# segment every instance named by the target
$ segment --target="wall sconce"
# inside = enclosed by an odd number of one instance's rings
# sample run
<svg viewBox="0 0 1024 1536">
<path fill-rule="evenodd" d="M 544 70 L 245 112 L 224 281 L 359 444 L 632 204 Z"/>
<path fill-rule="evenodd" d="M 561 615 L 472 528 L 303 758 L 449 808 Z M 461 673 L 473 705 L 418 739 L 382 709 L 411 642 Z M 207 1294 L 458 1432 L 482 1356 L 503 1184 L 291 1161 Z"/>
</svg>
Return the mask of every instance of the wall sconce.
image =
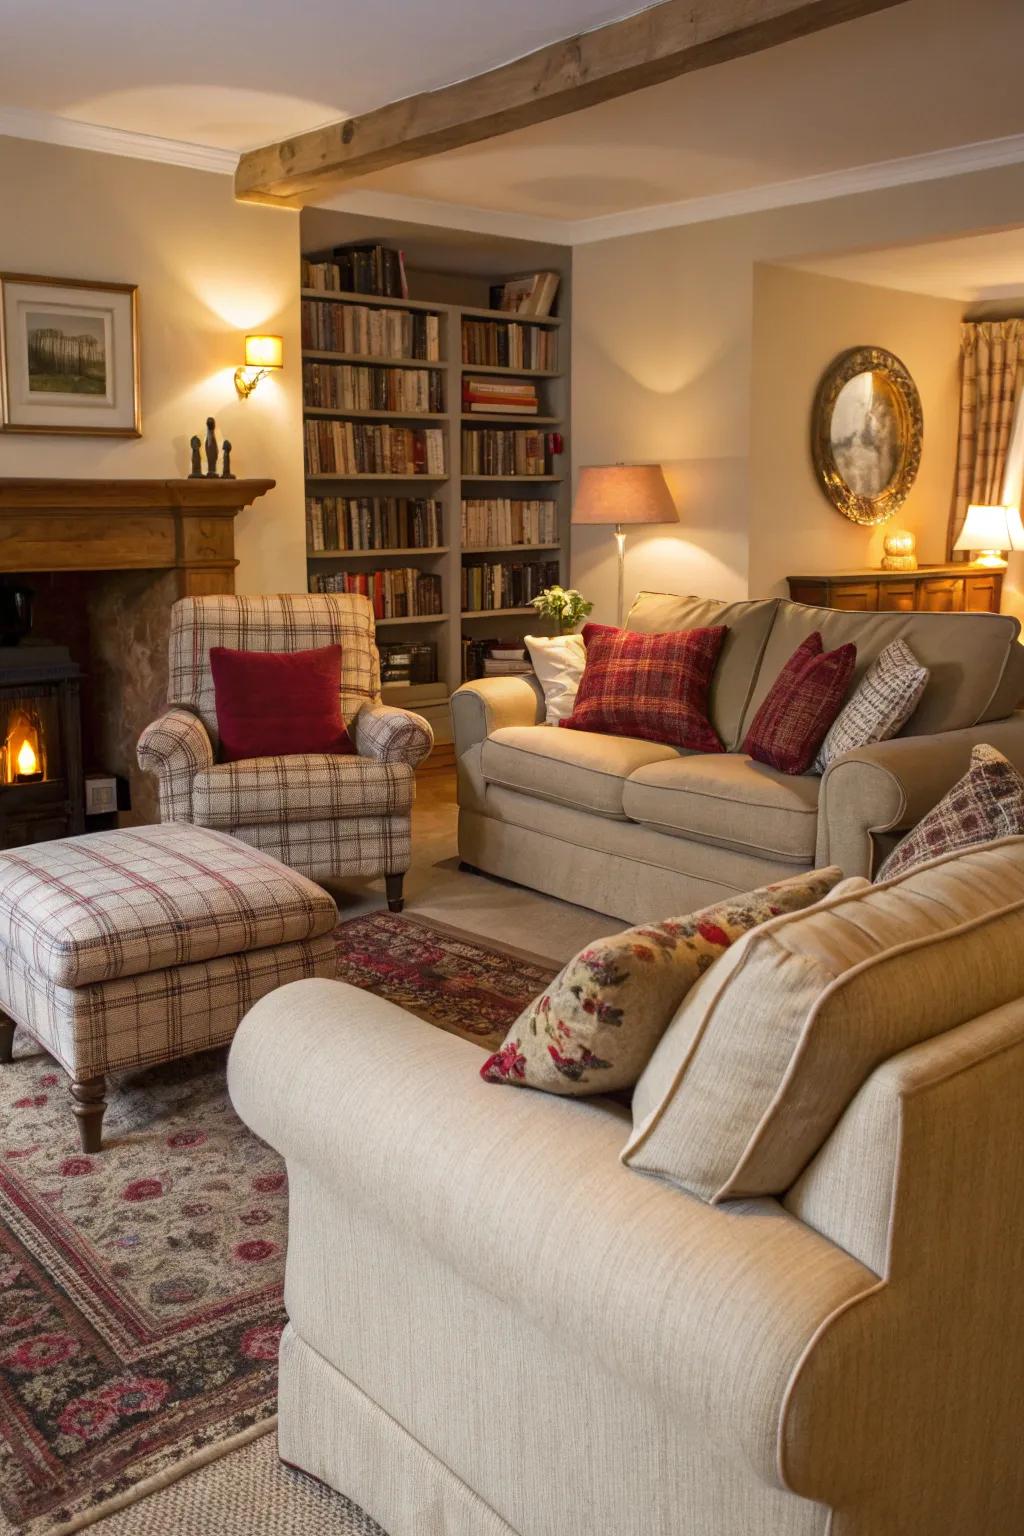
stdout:
<svg viewBox="0 0 1024 1536">
<path fill-rule="evenodd" d="M 245 364 L 235 370 L 234 379 L 236 388 L 241 398 L 248 398 L 261 378 L 269 371 L 283 368 L 283 345 L 281 335 L 247 335 L 245 339 Z"/>
</svg>

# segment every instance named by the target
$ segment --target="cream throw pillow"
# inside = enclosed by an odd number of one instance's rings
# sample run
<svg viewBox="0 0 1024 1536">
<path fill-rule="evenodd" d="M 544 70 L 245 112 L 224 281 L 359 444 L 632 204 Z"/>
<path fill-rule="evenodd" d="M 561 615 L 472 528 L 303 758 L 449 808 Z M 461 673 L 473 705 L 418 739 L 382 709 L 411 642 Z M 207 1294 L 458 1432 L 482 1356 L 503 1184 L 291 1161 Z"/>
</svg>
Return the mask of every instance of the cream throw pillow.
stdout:
<svg viewBox="0 0 1024 1536">
<path fill-rule="evenodd" d="M 511 1028 L 499 1050 L 480 1069 L 485 1080 L 537 1088 L 556 1094 L 582 1096 L 630 1088 L 644 1069 L 660 1037 L 692 985 L 734 941 L 757 924 L 784 913 L 804 908 L 822 899 L 842 877 L 835 867 L 799 875 L 708 907 L 692 915 L 655 924 L 642 925 L 594 942 L 569 961 L 545 992 L 531 1003 Z"/>
<path fill-rule="evenodd" d="M 535 673 L 543 690 L 546 710 L 545 723 L 555 725 L 572 714 L 575 699 L 586 662 L 586 648 L 581 635 L 573 633 L 551 637 L 525 637 L 525 641 Z"/>
<path fill-rule="evenodd" d="M 813 769 L 822 774 L 837 757 L 854 749 L 895 737 L 914 713 L 930 677 L 929 669 L 920 665 L 910 648 L 903 640 L 896 640 L 884 649 L 874 661 L 831 727 L 819 751 Z"/>
</svg>

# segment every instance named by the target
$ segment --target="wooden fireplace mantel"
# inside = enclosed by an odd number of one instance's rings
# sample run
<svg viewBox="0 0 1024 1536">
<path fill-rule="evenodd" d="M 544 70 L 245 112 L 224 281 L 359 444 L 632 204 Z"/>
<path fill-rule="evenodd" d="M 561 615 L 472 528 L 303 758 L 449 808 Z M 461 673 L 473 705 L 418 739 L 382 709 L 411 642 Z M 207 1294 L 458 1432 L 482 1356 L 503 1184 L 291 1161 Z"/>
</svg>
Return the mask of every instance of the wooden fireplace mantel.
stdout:
<svg viewBox="0 0 1024 1536">
<path fill-rule="evenodd" d="M 178 571 L 182 597 L 233 592 L 235 567 L 233 520 L 237 514 L 276 485 L 273 479 L 65 479 L 0 477 L 0 573 L 145 569 Z"/>
</svg>

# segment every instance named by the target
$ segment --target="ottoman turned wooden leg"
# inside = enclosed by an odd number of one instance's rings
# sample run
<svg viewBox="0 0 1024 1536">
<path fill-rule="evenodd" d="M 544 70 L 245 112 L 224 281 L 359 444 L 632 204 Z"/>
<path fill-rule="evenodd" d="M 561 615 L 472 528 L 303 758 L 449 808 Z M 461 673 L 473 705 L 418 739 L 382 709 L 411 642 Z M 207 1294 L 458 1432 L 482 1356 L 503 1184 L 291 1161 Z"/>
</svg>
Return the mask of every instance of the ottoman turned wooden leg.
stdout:
<svg viewBox="0 0 1024 1536">
<path fill-rule="evenodd" d="M 0 1015 L 0 1064 L 10 1064 L 13 1060 L 13 1042 L 16 1025 L 14 1021 L 6 1016 Z"/>
<path fill-rule="evenodd" d="M 105 1080 L 102 1075 L 74 1081 L 70 1084 L 73 1112 L 77 1118 L 82 1149 L 85 1153 L 96 1153 L 101 1150 L 102 1138 L 102 1122 L 106 1106 L 105 1095 Z"/>
<path fill-rule="evenodd" d="M 404 906 L 403 889 L 404 874 L 387 874 L 385 878 L 388 909 L 393 912 L 401 912 Z"/>
</svg>

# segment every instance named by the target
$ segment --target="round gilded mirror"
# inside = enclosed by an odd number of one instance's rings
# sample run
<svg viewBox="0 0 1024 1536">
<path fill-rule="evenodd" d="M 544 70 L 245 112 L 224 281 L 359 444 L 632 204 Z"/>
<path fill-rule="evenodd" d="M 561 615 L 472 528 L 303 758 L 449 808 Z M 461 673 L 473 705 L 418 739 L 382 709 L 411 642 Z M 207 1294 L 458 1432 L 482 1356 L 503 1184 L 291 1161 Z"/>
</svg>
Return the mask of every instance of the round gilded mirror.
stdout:
<svg viewBox="0 0 1024 1536">
<path fill-rule="evenodd" d="M 836 359 L 822 379 L 816 397 L 812 429 L 812 448 L 816 470 L 827 496 L 842 514 L 861 525 L 876 525 L 891 519 L 910 493 L 920 462 L 923 425 L 919 394 L 906 367 L 895 355 L 877 347 L 853 348 Z"/>
</svg>

